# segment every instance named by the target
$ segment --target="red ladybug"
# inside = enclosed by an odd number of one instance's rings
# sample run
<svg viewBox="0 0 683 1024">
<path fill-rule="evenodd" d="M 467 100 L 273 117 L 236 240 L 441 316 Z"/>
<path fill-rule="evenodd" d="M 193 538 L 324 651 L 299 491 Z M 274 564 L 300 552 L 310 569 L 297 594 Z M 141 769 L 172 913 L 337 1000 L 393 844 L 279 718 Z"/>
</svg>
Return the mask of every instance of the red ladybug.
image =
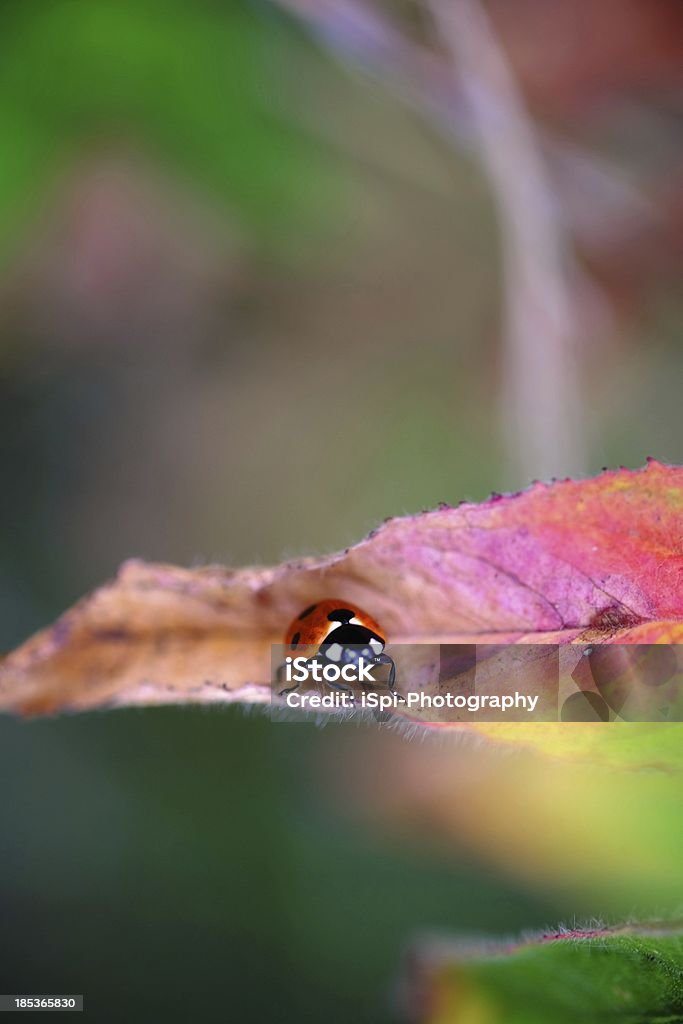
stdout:
<svg viewBox="0 0 683 1024">
<path fill-rule="evenodd" d="M 392 658 L 383 651 L 386 642 L 380 626 L 371 616 L 356 605 L 339 599 L 327 599 L 311 605 L 302 611 L 290 625 L 285 636 L 286 652 L 292 657 L 304 656 L 321 662 L 339 664 L 355 664 L 361 658 L 376 665 L 390 665 L 390 670 L 387 685 L 392 690 L 395 684 L 395 666 Z M 329 683 L 333 688 L 344 690 L 349 688 L 339 683 Z"/>
</svg>

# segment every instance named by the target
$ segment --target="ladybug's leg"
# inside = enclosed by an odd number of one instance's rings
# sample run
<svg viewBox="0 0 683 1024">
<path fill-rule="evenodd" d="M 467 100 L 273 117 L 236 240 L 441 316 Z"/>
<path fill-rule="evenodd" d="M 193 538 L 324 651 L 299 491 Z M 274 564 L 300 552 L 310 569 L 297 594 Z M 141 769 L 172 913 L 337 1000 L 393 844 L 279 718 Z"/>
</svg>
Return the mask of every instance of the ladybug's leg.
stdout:
<svg viewBox="0 0 683 1024">
<path fill-rule="evenodd" d="M 352 688 L 342 683 L 335 681 L 325 680 L 325 685 L 335 690 L 350 693 L 352 692 Z"/>
<path fill-rule="evenodd" d="M 287 666 L 285 662 L 278 667 L 276 674 L 276 677 L 278 684 L 285 680 L 285 674 Z M 300 684 L 298 682 L 289 687 L 286 687 L 278 691 L 278 696 L 284 696 L 298 689 Z M 317 659 L 314 657 L 309 659 L 306 664 L 309 665 L 316 663 Z"/>
<path fill-rule="evenodd" d="M 276 669 L 276 681 L 278 685 L 284 682 L 286 677 L 285 674 L 287 666 L 284 662 Z M 283 696 L 298 689 L 299 684 L 297 683 L 292 686 L 278 690 L 278 696 Z"/>
<path fill-rule="evenodd" d="M 395 664 L 392 658 L 386 653 L 376 654 L 372 659 L 373 663 L 379 665 L 390 665 L 390 670 L 387 685 L 390 690 L 393 690 L 395 686 L 396 674 Z"/>
<path fill-rule="evenodd" d="M 318 655 L 316 660 L 323 668 L 327 665 L 333 665 L 338 667 L 338 659 L 334 657 L 328 657 L 325 645 L 323 645 Z M 348 693 L 353 693 L 352 688 L 339 681 L 333 681 L 328 679 L 324 679 L 324 685 L 333 690 Z"/>
<path fill-rule="evenodd" d="M 290 693 L 295 691 L 299 688 L 299 684 L 297 683 L 289 687 L 286 687 L 278 691 L 278 696 L 281 697 L 285 696 Z"/>
</svg>

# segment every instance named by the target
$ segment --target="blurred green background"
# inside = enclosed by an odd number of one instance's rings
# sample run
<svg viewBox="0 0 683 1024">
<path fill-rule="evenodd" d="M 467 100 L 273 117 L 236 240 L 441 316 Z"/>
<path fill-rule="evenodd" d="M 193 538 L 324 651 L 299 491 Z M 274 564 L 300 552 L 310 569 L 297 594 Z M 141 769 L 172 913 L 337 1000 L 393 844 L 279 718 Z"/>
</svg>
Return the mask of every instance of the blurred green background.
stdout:
<svg viewBox="0 0 683 1024">
<path fill-rule="evenodd" d="M 0 172 L 0 413 L 2 496 L 0 504 L 0 649 L 9 649 L 109 576 L 130 555 L 185 564 L 270 562 L 298 554 L 330 551 L 355 541 L 385 517 L 524 484 L 501 427 L 501 268 L 494 205 L 475 151 L 441 135 L 363 62 L 348 63 L 348 38 L 332 29 L 344 5 L 328 3 L 330 51 L 312 38 L 305 24 L 269 2 L 10 2 L 0 9 L 0 113 L 4 127 Z M 83 992 L 92 1020 L 395 1020 L 393 988 L 402 951 L 415 933 L 434 930 L 507 933 L 601 910 L 563 892 L 524 890 L 461 850 L 436 846 L 391 834 L 340 809 L 319 760 L 338 729 L 356 730 L 340 748 L 339 776 L 358 769 L 375 734 L 370 727 L 278 723 L 239 711 L 172 709 L 113 713 L 35 722 L 1 721 L 0 986 L 4 992 Z M 681 462 L 681 230 L 680 74 L 670 52 L 681 44 L 661 3 L 604 4 L 608 24 L 592 31 L 590 5 L 571 0 L 578 37 L 567 39 L 561 14 L 536 21 L 538 3 L 514 0 L 515 18 L 490 4 L 538 125 L 610 167 L 616 189 L 638 190 L 632 215 L 593 224 L 592 244 L 576 239 L 576 259 L 593 290 L 582 293 L 588 333 L 578 352 L 586 473 L 608 464 L 640 465 L 648 454 Z M 377 4 L 411 39 L 423 36 L 420 4 Z M 561 36 L 564 62 L 547 59 Z"/>
</svg>

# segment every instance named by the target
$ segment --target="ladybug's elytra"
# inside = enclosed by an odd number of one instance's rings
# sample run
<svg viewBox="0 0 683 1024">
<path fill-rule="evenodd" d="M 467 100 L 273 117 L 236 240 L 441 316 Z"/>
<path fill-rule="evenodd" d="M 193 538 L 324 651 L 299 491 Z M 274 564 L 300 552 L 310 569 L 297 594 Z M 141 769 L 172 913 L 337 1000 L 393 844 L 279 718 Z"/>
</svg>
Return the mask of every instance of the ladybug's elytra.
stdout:
<svg viewBox="0 0 683 1024">
<path fill-rule="evenodd" d="M 302 611 L 291 624 L 285 635 L 286 652 L 293 657 L 306 655 L 309 659 L 340 664 L 355 663 L 361 658 L 376 665 L 390 665 L 390 670 L 387 685 L 392 690 L 395 683 L 395 665 L 390 656 L 384 653 L 385 641 L 381 627 L 372 617 L 356 605 L 340 599 L 327 599 L 311 605 Z M 337 682 L 328 684 L 336 689 L 346 690 L 348 687 Z"/>
</svg>

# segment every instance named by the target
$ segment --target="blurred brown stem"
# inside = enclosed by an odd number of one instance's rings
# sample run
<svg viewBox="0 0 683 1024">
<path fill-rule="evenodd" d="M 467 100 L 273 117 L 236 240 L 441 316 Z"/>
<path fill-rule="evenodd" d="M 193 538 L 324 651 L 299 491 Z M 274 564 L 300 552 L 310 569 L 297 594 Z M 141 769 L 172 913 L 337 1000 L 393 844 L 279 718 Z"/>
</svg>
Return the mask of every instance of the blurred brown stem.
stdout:
<svg viewBox="0 0 683 1024">
<path fill-rule="evenodd" d="M 503 243 L 504 294 L 503 433 L 511 470 L 511 483 L 523 483 L 531 477 L 585 470 L 584 413 L 579 375 L 579 347 L 586 349 L 591 339 L 611 326 L 612 307 L 599 286 L 577 263 L 573 243 L 585 244 L 587 251 L 611 238 L 614 244 L 625 235 L 652 227 L 657 221 L 656 209 L 609 161 L 534 125 L 487 13 L 477 0 L 431 0 L 429 7 L 448 56 L 411 36 L 381 8 L 363 0 L 276 0 L 280 6 L 304 21 L 327 46 L 371 74 L 458 144 L 477 148 L 492 189 L 499 213 Z"/>
<path fill-rule="evenodd" d="M 503 433 L 510 463 L 518 480 L 584 471 L 585 467 L 581 391 L 577 364 L 578 320 L 569 275 L 571 259 L 554 206 L 555 201 L 534 127 L 490 20 L 478 0 L 427 0 L 441 39 L 450 51 L 477 133 L 481 160 L 495 196 L 502 236 L 504 283 Z"/>
</svg>

